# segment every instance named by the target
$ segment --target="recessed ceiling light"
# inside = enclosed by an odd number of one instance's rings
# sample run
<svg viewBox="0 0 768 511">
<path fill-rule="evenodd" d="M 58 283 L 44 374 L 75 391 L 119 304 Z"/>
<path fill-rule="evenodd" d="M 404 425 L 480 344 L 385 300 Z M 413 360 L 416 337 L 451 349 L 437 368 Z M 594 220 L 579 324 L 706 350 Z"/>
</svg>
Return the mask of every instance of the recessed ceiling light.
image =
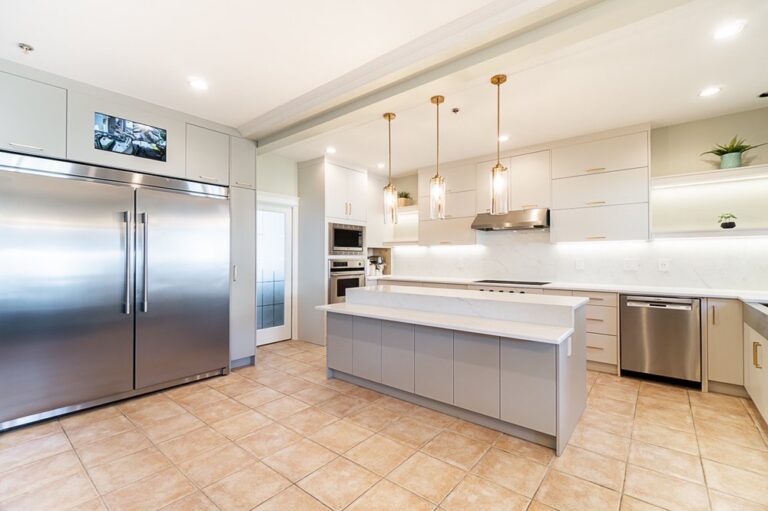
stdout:
<svg viewBox="0 0 768 511">
<path fill-rule="evenodd" d="M 499 136 L 499 142 L 501 142 L 503 143 L 508 141 L 509 140 L 509 136 L 504 134 Z"/>
<path fill-rule="evenodd" d="M 381 162 L 380 161 L 377 165 L 377 168 L 380 169 L 384 169 L 385 167 L 385 163 Z"/>
<path fill-rule="evenodd" d="M 34 51 L 34 47 L 26 43 L 21 42 L 17 45 L 24 55 L 32 52 Z"/>
<path fill-rule="evenodd" d="M 203 79 L 199 77 L 191 76 L 187 78 L 189 86 L 196 90 L 203 91 L 208 90 L 208 83 Z"/>
<path fill-rule="evenodd" d="M 710 86 L 701 90 L 699 94 L 700 97 L 706 97 L 713 96 L 721 92 L 721 88 L 716 86 Z"/>
<path fill-rule="evenodd" d="M 741 32 L 746 25 L 746 20 L 735 20 L 733 21 L 729 21 L 722 24 L 717 27 L 713 34 L 714 39 L 718 40 L 727 39 L 735 36 Z"/>
<path fill-rule="evenodd" d="M 335 154 L 336 152 L 336 151 L 335 147 L 331 146 L 328 146 L 326 149 L 326 153 L 329 154 Z"/>
</svg>

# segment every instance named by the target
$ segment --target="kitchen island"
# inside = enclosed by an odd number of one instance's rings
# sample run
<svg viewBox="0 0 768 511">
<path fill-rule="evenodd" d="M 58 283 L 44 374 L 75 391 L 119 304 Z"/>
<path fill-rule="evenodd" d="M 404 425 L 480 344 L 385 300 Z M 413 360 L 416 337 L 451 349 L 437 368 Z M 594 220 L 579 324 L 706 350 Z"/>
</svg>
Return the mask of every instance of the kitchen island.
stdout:
<svg viewBox="0 0 768 511">
<path fill-rule="evenodd" d="M 372 286 L 348 290 L 346 302 L 316 307 L 327 312 L 327 366 L 331 376 L 554 448 L 559 455 L 564 449 L 586 405 L 585 307 L 588 298 L 560 296 L 490 294 L 479 291 L 391 286 Z"/>
</svg>

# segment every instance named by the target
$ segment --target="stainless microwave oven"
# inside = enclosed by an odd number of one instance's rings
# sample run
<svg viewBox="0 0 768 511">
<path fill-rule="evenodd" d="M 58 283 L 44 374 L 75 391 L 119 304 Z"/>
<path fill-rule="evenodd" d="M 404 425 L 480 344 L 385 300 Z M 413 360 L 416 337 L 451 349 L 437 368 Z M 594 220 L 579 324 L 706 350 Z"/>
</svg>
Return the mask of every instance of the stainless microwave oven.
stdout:
<svg viewBox="0 0 768 511">
<path fill-rule="evenodd" d="M 363 255 L 364 239 L 365 227 L 356 225 L 335 224 L 329 224 L 329 255 Z"/>
</svg>

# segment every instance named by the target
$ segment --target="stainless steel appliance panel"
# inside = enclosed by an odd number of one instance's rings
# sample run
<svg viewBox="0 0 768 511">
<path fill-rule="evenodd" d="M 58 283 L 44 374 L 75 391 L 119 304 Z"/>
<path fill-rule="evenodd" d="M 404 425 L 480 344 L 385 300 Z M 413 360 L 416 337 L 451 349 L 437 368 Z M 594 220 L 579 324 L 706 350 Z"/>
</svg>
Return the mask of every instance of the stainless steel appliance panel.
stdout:
<svg viewBox="0 0 768 511">
<path fill-rule="evenodd" d="M 357 255 L 362 254 L 365 243 L 365 227 L 357 225 L 335 224 L 329 224 L 329 255 Z"/>
<path fill-rule="evenodd" d="M 136 193 L 137 231 L 136 275 L 136 389 L 227 367 L 229 356 L 229 203 L 222 199 L 140 188 Z"/>
<path fill-rule="evenodd" d="M 363 259 L 334 259 L 329 262 L 329 303 L 336 303 L 345 302 L 346 298 L 346 290 L 365 286 L 365 263 Z"/>
<path fill-rule="evenodd" d="M 636 372 L 697 382 L 701 382 L 701 319 L 700 300 L 693 298 L 679 298 L 621 295 L 620 321 L 621 325 L 621 369 Z"/>
<path fill-rule="evenodd" d="M 106 184 L 0 170 L 0 390 L 0 423 L 50 410 L 73 405 L 132 390 L 133 386 L 133 309 L 131 305 L 134 194 L 131 186 Z"/>
</svg>

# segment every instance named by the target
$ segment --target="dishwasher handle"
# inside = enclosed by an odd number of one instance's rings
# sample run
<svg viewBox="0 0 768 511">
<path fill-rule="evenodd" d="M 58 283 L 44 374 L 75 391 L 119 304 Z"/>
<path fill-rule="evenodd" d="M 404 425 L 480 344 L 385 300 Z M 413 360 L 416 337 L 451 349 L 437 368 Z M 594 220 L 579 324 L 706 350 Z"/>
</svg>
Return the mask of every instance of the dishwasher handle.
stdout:
<svg viewBox="0 0 768 511">
<path fill-rule="evenodd" d="M 686 311 L 690 311 L 697 305 L 698 299 L 678 298 L 655 297 L 633 296 L 626 296 L 626 307 L 641 308 Z"/>
</svg>

